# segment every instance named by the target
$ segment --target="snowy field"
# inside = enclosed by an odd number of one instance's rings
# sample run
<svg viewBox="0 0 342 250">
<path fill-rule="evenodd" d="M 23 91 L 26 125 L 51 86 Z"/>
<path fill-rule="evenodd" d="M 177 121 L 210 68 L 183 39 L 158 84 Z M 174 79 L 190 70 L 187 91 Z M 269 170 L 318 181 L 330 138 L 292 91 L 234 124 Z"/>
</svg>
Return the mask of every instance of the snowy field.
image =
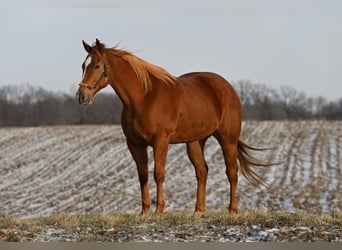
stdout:
<svg viewBox="0 0 342 250">
<path fill-rule="evenodd" d="M 120 126 L 70 126 L 15 128 L 0 128 L 0 216 L 34 217 L 51 215 L 55 213 L 84 214 L 103 212 L 119 212 L 138 213 L 141 208 L 140 191 L 136 168 L 130 155 Z M 330 214 L 342 212 L 342 122 L 318 121 L 292 122 L 257 122 L 249 121 L 243 124 L 242 138 L 249 144 L 259 147 L 273 147 L 273 149 L 265 152 L 259 153 L 258 157 L 266 161 L 284 161 L 281 165 L 263 169 L 260 173 L 267 178 L 270 187 L 258 189 L 249 184 L 240 174 L 237 192 L 240 210 L 259 208 L 272 211 L 276 210 L 321 212 Z M 195 205 L 196 187 L 195 172 L 187 157 L 184 143 L 177 145 L 170 145 L 169 149 L 164 188 L 166 211 L 193 210 Z M 209 139 L 206 145 L 206 157 L 209 167 L 207 187 L 207 210 L 223 210 L 228 208 L 229 187 L 222 155 L 220 148 L 214 139 Z M 153 210 L 155 199 L 155 184 L 153 180 L 153 162 L 150 148 L 150 191 Z"/>
</svg>

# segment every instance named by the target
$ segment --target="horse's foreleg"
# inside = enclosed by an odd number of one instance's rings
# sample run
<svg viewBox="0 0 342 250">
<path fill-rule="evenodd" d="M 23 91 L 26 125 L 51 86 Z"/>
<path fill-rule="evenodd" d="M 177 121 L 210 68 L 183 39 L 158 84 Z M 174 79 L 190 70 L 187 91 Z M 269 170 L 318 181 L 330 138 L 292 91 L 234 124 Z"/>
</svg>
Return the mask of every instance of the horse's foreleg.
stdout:
<svg viewBox="0 0 342 250">
<path fill-rule="evenodd" d="M 204 156 L 203 150 L 204 144 L 205 141 L 197 141 L 193 142 L 187 143 L 187 150 L 190 161 L 191 161 L 195 168 L 197 181 L 197 197 L 195 209 L 195 212 L 203 212 L 205 211 L 206 203 L 206 183 L 207 179 L 208 167 L 205 161 Z"/>
<path fill-rule="evenodd" d="M 165 139 L 160 139 L 154 144 L 153 149 L 155 165 L 154 172 L 154 178 L 156 182 L 157 188 L 157 201 L 155 213 L 163 213 L 165 205 L 165 203 L 163 195 L 163 184 L 165 177 L 165 167 L 167 154 L 168 146 L 168 141 Z"/>
<path fill-rule="evenodd" d="M 147 147 L 143 146 L 144 147 L 138 147 L 128 142 L 128 147 L 136 163 L 138 172 L 141 191 L 142 203 L 142 214 L 144 213 L 148 213 L 150 210 L 150 203 L 151 205 L 149 193 L 148 178 L 148 162 Z"/>
</svg>

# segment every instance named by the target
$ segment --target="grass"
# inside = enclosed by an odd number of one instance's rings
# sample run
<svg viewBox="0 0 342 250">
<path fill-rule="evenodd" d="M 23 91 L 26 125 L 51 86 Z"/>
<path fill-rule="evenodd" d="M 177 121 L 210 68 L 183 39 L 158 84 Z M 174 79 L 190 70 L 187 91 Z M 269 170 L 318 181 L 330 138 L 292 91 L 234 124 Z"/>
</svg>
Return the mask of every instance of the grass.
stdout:
<svg viewBox="0 0 342 250">
<path fill-rule="evenodd" d="M 56 214 L 51 216 L 39 218 L 27 219 L 0 217 L 0 237 L 3 238 L 7 232 L 18 230 L 34 233 L 38 232 L 46 228 L 61 228 L 67 230 L 78 228 L 80 230 L 90 229 L 95 230 L 104 230 L 108 229 L 121 230 L 134 227 L 134 229 L 141 233 L 156 228 L 160 229 L 174 227 L 178 228 L 187 227 L 194 225 L 204 227 L 213 226 L 220 227 L 236 225 L 242 226 L 251 225 L 259 225 L 263 228 L 281 227 L 285 226 L 289 227 L 298 226 L 317 227 L 326 225 L 335 226 L 342 226 L 342 215 L 332 216 L 321 214 L 317 214 L 278 212 L 250 211 L 243 211 L 236 215 L 231 215 L 226 212 L 208 212 L 204 214 L 195 214 L 191 212 L 172 212 L 161 215 L 157 215 L 151 214 L 147 215 L 119 214 L 121 213 L 110 214 L 74 215 Z"/>
</svg>

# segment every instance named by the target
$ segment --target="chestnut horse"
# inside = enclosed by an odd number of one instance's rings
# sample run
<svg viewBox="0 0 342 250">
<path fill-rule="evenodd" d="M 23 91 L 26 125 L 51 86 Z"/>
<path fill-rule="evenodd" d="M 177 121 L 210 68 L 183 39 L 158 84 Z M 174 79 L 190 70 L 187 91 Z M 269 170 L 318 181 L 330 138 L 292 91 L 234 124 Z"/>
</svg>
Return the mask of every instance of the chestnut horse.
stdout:
<svg viewBox="0 0 342 250">
<path fill-rule="evenodd" d="M 250 150 L 258 150 L 249 146 L 239 139 L 241 127 L 242 109 L 239 99 L 231 84 L 218 74 L 207 72 L 200 72 L 188 73 L 178 77 L 172 75 L 164 69 L 145 61 L 129 52 L 116 47 L 108 48 L 97 39 L 95 43 L 91 46 L 83 41 L 83 46 L 88 54 L 82 66 L 83 70 L 83 76 L 76 95 L 77 100 L 80 104 L 87 105 L 91 104 L 97 92 L 110 84 L 123 103 L 122 118 L 122 128 L 127 140 L 127 145 L 137 166 L 141 190 L 142 204 L 142 213 L 149 212 L 151 203 L 148 184 L 148 162 L 147 147 L 152 146 L 154 158 L 154 177 L 157 187 L 157 194 L 156 213 L 163 213 L 165 204 L 163 194 L 163 184 L 165 176 L 165 167 L 168 148 L 169 143 L 186 143 L 188 156 L 195 169 L 197 180 L 197 198 L 195 208 L 195 213 L 205 211 L 206 186 L 208 167 L 205 161 L 203 149 L 208 137 L 213 136 L 217 139 L 222 149 L 225 161 L 227 177 L 230 183 L 230 201 L 229 210 L 232 214 L 237 212 L 237 205 L 236 192 L 238 177 L 238 166 L 244 176 L 254 185 L 265 184 L 251 167 L 270 165 L 258 162 L 255 158 L 250 155 Z"/>
</svg>

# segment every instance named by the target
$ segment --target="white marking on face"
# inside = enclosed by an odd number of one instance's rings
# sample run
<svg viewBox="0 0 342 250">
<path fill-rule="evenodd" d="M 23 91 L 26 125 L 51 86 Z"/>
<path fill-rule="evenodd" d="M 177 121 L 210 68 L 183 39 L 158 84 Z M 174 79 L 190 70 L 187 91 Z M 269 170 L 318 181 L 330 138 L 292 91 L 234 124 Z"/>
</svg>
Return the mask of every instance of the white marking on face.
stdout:
<svg viewBox="0 0 342 250">
<path fill-rule="evenodd" d="M 88 57 L 85 62 L 85 68 L 87 68 L 91 62 L 92 59 L 91 56 L 88 56 Z"/>
<path fill-rule="evenodd" d="M 90 64 L 92 60 L 91 56 L 88 56 L 85 61 L 84 64 L 84 69 L 83 73 L 82 78 L 83 79 L 86 72 L 87 68 Z"/>
</svg>

